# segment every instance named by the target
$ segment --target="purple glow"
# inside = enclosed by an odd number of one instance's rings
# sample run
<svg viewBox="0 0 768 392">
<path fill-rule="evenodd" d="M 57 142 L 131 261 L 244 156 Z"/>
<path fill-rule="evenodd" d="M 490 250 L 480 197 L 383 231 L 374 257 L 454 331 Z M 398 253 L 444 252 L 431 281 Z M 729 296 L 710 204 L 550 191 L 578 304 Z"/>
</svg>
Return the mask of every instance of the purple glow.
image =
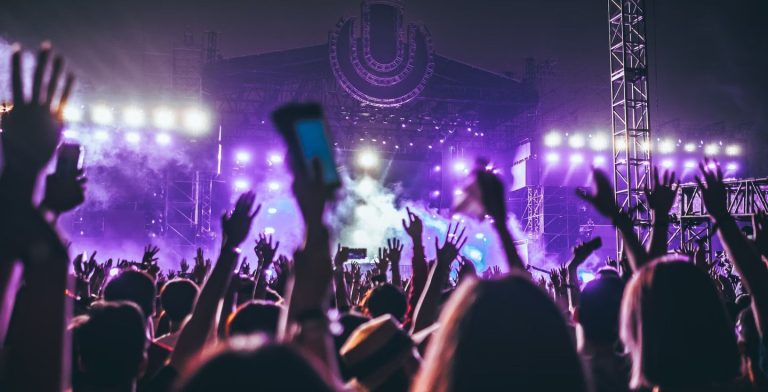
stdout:
<svg viewBox="0 0 768 392">
<path fill-rule="evenodd" d="M 439 172 L 441 171 L 441 167 L 440 165 L 436 165 L 435 167 L 434 165 L 433 171 L 435 172 Z"/>
<path fill-rule="evenodd" d="M 734 162 L 731 162 L 727 164 L 726 169 L 729 171 L 736 171 L 740 168 L 739 167 L 738 163 Z"/>
<path fill-rule="evenodd" d="M 666 159 L 661 162 L 661 166 L 668 169 L 673 167 L 674 165 L 674 161 L 671 159 Z"/>
<path fill-rule="evenodd" d="M 283 157 L 281 154 L 273 152 L 269 154 L 269 158 L 268 159 L 271 164 L 278 164 L 283 162 Z"/>
<path fill-rule="evenodd" d="M 605 164 L 606 160 L 605 156 L 600 155 L 593 157 L 593 165 L 597 166 L 601 166 Z"/>
<path fill-rule="evenodd" d="M 555 163 L 559 162 L 560 158 L 560 156 L 558 153 L 554 152 L 551 152 L 547 154 L 545 158 L 547 162 L 551 163 Z"/>
<path fill-rule="evenodd" d="M 430 195 L 434 198 L 435 198 L 439 197 L 441 193 L 440 192 L 439 190 L 435 190 L 430 193 Z"/>
<path fill-rule="evenodd" d="M 246 163 L 250 161 L 251 157 L 250 153 L 246 151 L 241 150 L 236 152 L 235 157 L 237 163 Z"/>
<path fill-rule="evenodd" d="M 574 164 L 578 164 L 583 163 L 584 159 L 583 155 L 579 154 L 572 154 L 570 157 L 570 163 Z"/>
<path fill-rule="evenodd" d="M 140 142 L 141 140 L 141 136 L 139 133 L 135 132 L 127 132 L 125 135 L 125 141 L 132 144 L 136 144 Z"/>
<path fill-rule="evenodd" d="M 242 191 L 246 190 L 251 187 L 250 186 L 250 181 L 246 179 L 237 179 L 233 182 L 235 191 Z"/>
<path fill-rule="evenodd" d="M 267 214 L 275 214 L 277 213 L 277 209 L 273 207 L 269 208 L 268 208 L 267 212 L 269 213 Z"/>
<path fill-rule="evenodd" d="M 272 181 L 268 183 L 268 186 L 269 190 L 274 191 L 276 191 L 280 189 L 280 183 L 275 181 Z"/>
<path fill-rule="evenodd" d="M 171 136 L 165 133 L 160 133 L 156 135 L 155 139 L 158 144 L 163 145 L 167 145 L 171 143 Z"/>
<path fill-rule="evenodd" d="M 692 160 L 689 160 L 684 163 L 684 167 L 688 169 L 691 169 L 696 167 L 696 161 Z"/>
<path fill-rule="evenodd" d="M 79 135 L 80 134 L 76 131 L 71 129 L 68 129 L 62 132 L 64 138 L 71 139 L 77 139 Z"/>
<path fill-rule="evenodd" d="M 464 172 L 467 168 L 466 163 L 462 161 L 458 161 L 453 164 L 453 170 L 458 173 L 460 173 Z"/>
</svg>

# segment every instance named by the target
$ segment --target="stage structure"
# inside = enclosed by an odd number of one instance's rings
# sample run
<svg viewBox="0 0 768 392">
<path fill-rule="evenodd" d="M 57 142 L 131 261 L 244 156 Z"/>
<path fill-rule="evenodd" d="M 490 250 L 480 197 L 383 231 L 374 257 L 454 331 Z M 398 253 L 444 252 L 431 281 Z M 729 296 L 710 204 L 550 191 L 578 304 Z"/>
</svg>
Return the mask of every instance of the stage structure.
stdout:
<svg viewBox="0 0 768 392">
<path fill-rule="evenodd" d="M 436 207 L 449 208 L 452 189 L 449 169 L 457 159 L 487 155 L 507 171 L 511 164 L 506 154 L 522 140 L 537 132 L 536 113 L 538 98 L 534 79 L 525 77 L 521 80 L 484 70 L 434 53 L 431 35 L 425 26 L 405 22 L 405 2 L 396 0 L 365 0 L 361 7 L 361 18 L 343 18 L 329 34 L 327 44 L 229 59 L 210 63 L 204 68 L 203 98 L 214 105 L 219 116 L 222 133 L 222 171 L 224 179 L 233 166 L 232 149 L 247 143 L 258 143 L 261 151 L 281 145 L 269 119 L 270 112 L 280 104 L 292 101 L 316 101 L 324 106 L 338 153 L 341 159 L 355 151 L 371 148 L 394 165 L 404 161 L 445 168 L 433 172 L 434 186 L 423 195 L 440 194 L 440 200 L 430 202 Z"/>
<path fill-rule="evenodd" d="M 611 126 L 613 138 L 613 158 L 615 197 L 618 205 L 631 213 L 635 226 L 635 230 L 642 243 L 647 243 L 650 231 L 650 212 L 646 201 L 643 196 L 643 189 L 650 186 L 651 152 L 651 127 L 649 115 L 648 67 L 646 25 L 646 4 L 644 0 L 609 0 L 609 25 L 611 96 Z M 617 252 L 621 254 L 623 246 L 619 235 L 616 234 Z"/>
</svg>

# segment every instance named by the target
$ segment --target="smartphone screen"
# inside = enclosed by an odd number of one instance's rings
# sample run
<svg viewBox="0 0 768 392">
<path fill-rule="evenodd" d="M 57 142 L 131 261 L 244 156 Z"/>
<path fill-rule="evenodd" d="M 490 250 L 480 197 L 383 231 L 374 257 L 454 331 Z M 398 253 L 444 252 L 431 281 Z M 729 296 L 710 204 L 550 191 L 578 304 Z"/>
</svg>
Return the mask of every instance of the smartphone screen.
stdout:
<svg viewBox="0 0 768 392">
<path fill-rule="evenodd" d="M 324 183 L 330 186 L 334 186 L 339 184 L 340 180 L 327 137 L 326 136 L 324 120 L 319 119 L 304 119 L 296 121 L 295 126 L 296 136 L 307 168 L 311 172 L 312 163 L 316 158 L 320 162 Z"/>
</svg>

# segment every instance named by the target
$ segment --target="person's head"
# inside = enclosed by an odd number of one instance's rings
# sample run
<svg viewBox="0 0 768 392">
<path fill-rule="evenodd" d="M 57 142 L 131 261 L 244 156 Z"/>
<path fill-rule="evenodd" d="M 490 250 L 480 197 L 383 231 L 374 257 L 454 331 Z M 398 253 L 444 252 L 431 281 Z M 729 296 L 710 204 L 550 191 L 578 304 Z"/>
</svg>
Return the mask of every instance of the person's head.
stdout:
<svg viewBox="0 0 768 392">
<path fill-rule="evenodd" d="M 407 304 L 406 297 L 400 289 L 389 283 L 386 283 L 373 288 L 368 292 L 364 301 L 367 313 L 372 317 L 378 317 L 387 314 L 391 315 L 401 323 L 407 310 Z"/>
<path fill-rule="evenodd" d="M 599 277 L 586 284 L 581 292 L 579 304 L 574 315 L 575 320 L 579 323 L 585 341 L 591 344 L 600 346 L 612 345 L 618 341 L 619 335 L 619 319 L 624 283 L 618 276 L 599 275 Z"/>
<path fill-rule="evenodd" d="M 393 316 L 386 314 L 360 325 L 349 337 L 339 351 L 346 371 L 353 378 L 352 383 L 362 386 L 366 390 L 374 392 L 401 392 L 408 391 L 412 380 L 419 367 L 420 359 L 413 342 L 410 337 L 400 326 Z"/>
<path fill-rule="evenodd" d="M 586 391 L 587 387 L 582 366 L 562 314 L 546 293 L 524 276 L 509 276 L 502 279 L 482 281 L 470 280 L 459 286 L 440 314 L 440 328 L 430 342 L 422 368 L 414 384 L 414 391 L 456 392 L 486 390 L 542 391 Z"/>
<path fill-rule="evenodd" d="M 139 306 L 145 316 L 148 318 L 153 315 L 155 307 L 156 288 L 153 280 L 147 273 L 134 270 L 127 270 L 122 272 L 109 281 L 104 290 L 104 299 L 108 301 L 130 301 Z"/>
<path fill-rule="evenodd" d="M 124 301 L 98 302 L 93 304 L 87 316 L 83 316 L 74 329 L 75 341 L 77 345 L 78 359 L 78 365 L 84 377 L 84 382 L 94 387 L 106 388 L 126 385 L 135 381 L 142 373 L 146 364 L 146 352 L 148 340 L 145 330 L 145 318 L 138 306 L 131 302 Z"/>
<path fill-rule="evenodd" d="M 190 315 L 194 307 L 199 291 L 197 285 L 189 279 L 175 279 L 165 283 L 160 293 L 160 297 L 161 305 L 170 322 L 177 327 L 182 322 Z"/>
<path fill-rule="evenodd" d="M 626 288 L 622 302 L 620 336 L 632 359 L 631 387 L 691 388 L 727 384 L 740 375 L 740 360 L 734 330 L 716 289 L 707 273 L 690 263 L 655 261 L 636 271 Z"/>
<path fill-rule="evenodd" d="M 273 336 L 276 334 L 280 313 L 282 308 L 278 305 L 270 302 L 258 300 L 252 300 L 239 306 L 227 319 L 226 330 L 227 336 L 246 335 L 257 333 L 264 333 Z"/>
<path fill-rule="evenodd" d="M 268 343 L 264 337 L 254 335 L 237 337 L 229 339 L 227 348 L 207 360 L 184 382 L 179 390 L 183 392 L 214 391 L 270 390 L 293 391 L 332 391 L 310 363 L 298 352 L 288 345 Z"/>
</svg>

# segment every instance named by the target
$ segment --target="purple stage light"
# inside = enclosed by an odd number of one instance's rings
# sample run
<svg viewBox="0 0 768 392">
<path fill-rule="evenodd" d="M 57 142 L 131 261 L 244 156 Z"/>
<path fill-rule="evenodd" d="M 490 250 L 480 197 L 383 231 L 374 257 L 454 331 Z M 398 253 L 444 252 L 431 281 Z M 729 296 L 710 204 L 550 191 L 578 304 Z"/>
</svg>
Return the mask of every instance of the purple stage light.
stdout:
<svg viewBox="0 0 768 392">
<path fill-rule="evenodd" d="M 436 165 L 435 167 L 434 165 L 433 171 L 435 172 L 439 172 L 441 171 L 441 167 L 440 165 Z"/>
<path fill-rule="evenodd" d="M 551 152 L 547 154 L 545 158 L 548 163 L 555 163 L 559 162 L 560 158 L 560 156 L 558 153 L 554 152 Z"/>
<path fill-rule="evenodd" d="M 575 149 L 579 149 L 584 147 L 586 143 L 584 136 L 580 134 L 574 134 L 574 135 L 569 136 L 568 143 L 570 147 Z"/>
<path fill-rule="evenodd" d="M 136 144 L 140 142 L 141 140 L 141 136 L 139 133 L 135 132 L 127 132 L 125 135 L 125 141 L 132 144 Z"/>
<path fill-rule="evenodd" d="M 462 189 L 458 188 L 457 188 L 455 189 L 454 189 L 453 193 L 455 194 L 453 195 L 459 196 L 463 194 L 464 193 Z"/>
<path fill-rule="evenodd" d="M 104 141 L 109 140 L 110 136 L 109 133 L 105 130 L 98 130 L 94 132 L 94 139 L 101 141 Z"/>
<path fill-rule="evenodd" d="M 687 152 L 694 152 L 696 149 L 696 144 L 692 143 L 686 143 L 684 146 L 684 150 Z"/>
<path fill-rule="evenodd" d="M 242 163 L 246 163 L 250 161 L 251 157 L 250 153 L 246 151 L 240 151 L 236 152 L 235 157 L 236 162 L 242 164 Z"/>
<path fill-rule="evenodd" d="M 154 111 L 153 118 L 153 122 L 155 127 L 162 129 L 168 129 L 173 128 L 176 124 L 176 118 L 175 113 L 171 110 L 167 108 L 159 108 Z"/>
<path fill-rule="evenodd" d="M 94 123 L 104 125 L 108 125 L 112 124 L 114 120 L 114 116 L 112 110 L 108 107 L 104 105 L 97 105 L 91 108 L 91 119 Z"/>
<path fill-rule="evenodd" d="M 124 109 L 123 114 L 123 122 L 127 125 L 131 127 L 139 127 L 144 126 L 145 122 L 145 114 L 140 108 L 133 106 Z"/>
<path fill-rule="evenodd" d="M 466 163 L 462 161 L 458 161 L 453 164 L 453 168 L 454 172 L 459 173 L 463 173 L 467 168 Z"/>
<path fill-rule="evenodd" d="M 77 122 L 82 121 L 83 116 L 83 112 L 80 107 L 76 106 L 67 105 L 63 110 L 62 114 L 65 121 L 70 122 Z"/>
<path fill-rule="evenodd" d="M 244 191 L 250 188 L 250 182 L 246 179 L 237 179 L 233 182 L 235 191 Z"/>
<path fill-rule="evenodd" d="M 727 164 L 726 169 L 729 171 L 736 171 L 740 168 L 739 167 L 738 163 L 734 162 L 731 162 Z"/>
<path fill-rule="evenodd" d="M 692 169 L 696 167 L 696 161 L 692 160 L 687 160 L 689 161 L 685 161 L 684 166 L 687 169 Z"/>
<path fill-rule="evenodd" d="M 266 235 L 274 234 L 275 232 L 275 228 L 271 227 L 265 227 L 263 231 Z"/>
<path fill-rule="evenodd" d="M 79 135 L 79 134 L 76 130 L 68 129 L 62 132 L 63 137 L 67 139 L 77 139 Z"/>
<path fill-rule="evenodd" d="M 717 164 L 714 162 L 709 162 L 707 165 L 707 167 L 711 170 L 715 170 L 717 168 Z"/>
<path fill-rule="evenodd" d="M 602 151 L 606 150 L 610 147 L 610 143 L 608 137 L 602 133 L 598 133 L 593 136 L 590 141 L 590 146 L 593 150 L 598 151 Z"/>
<path fill-rule="evenodd" d="M 274 191 L 276 191 L 280 189 L 280 183 L 275 181 L 270 181 L 268 184 L 268 186 L 269 190 Z"/>
<path fill-rule="evenodd" d="M 593 165 L 597 166 L 601 166 L 605 164 L 606 160 L 605 156 L 600 155 L 593 157 Z"/>
<path fill-rule="evenodd" d="M 726 146 L 725 151 L 726 155 L 731 156 L 737 156 L 741 154 L 741 147 L 738 145 L 728 145 L 730 146 Z"/>
<path fill-rule="evenodd" d="M 277 213 L 277 209 L 273 207 L 271 207 L 267 209 L 268 214 L 275 214 Z"/>
<path fill-rule="evenodd" d="M 440 192 L 439 190 L 435 190 L 430 193 L 430 195 L 434 198 L 435 198 L 439 197 L 441 193 Z"/>
<path fill-rule="evenodd" d="M 560 133 L 556 131 L 553 131 L 544 136 L 544 145 L 547 147 L 557 147 L 562 144 L 562 137 Z"/>
<path fill-rule="evenodd" d="M 280 153 L 273 152 L 268 155 L 268 157 L 269 163 L 274 164 L 278 164 L 283 162 L 283 157 Z"/>
<path fill-rule="evenodd" d="M 671 159 L 666 159 L 661 162 L 661 166 L 664 168 L 668 169 L 673 167 L 674 165 L 674 161 Z"/>
<path fill-rule="evenodd" d="M 156 135 L 155 139 L 157 143 L 157 144 L 164 145 L 169 145 L 171 142 L 171 136 L 165 133 L 160 133 Z"/>
<path fill-rule="evenodd" d="M 113 277 L 119 274 L 120 272 L 120 268 L 116 267 L 114 267 L 109 270 L 109 276 Z"/>
<path fill-rule="evenodd" d="M 579 154 L 572 154 L 569 159 L 571 164 L 578 164 L 583 163 L 584 159 L 583 155 Z"/>
</svg>

